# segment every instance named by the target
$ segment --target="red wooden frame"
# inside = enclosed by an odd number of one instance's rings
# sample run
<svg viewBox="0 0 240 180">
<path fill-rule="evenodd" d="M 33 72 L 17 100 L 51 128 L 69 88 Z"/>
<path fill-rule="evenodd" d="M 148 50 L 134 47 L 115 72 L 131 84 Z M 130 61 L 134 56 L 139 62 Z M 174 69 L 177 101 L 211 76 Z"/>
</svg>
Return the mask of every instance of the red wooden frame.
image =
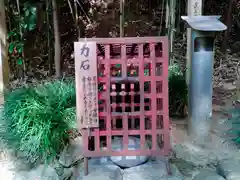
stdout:
<svg viewBox="0 0 240 180">
<path fill-rule="evenodd" d="M 169 155 L 170 151 L 169 114 L 168 116 L 168 37 L 135 37 L 133 38 L 100 38 L 82 39 L 79 41 L 93 41 L 97 43 L 98 47 L 97 64 L 98 62 L 98 86 L 103 89 L 98 94 L 98 100 L 102 102 L 99 106 L 99 124 L 103 124 L 103 127 L 96 128 L 92 129 L 90 135 L 94 141 L 94 149 L 89 150 L 89 133 L 87 129 L 81 129 L 84 141 L 84 157 L 111 156 L 138 156 L 142 155 L 165 156 Z M 140 136 L 141 146 L 140 150 L 128 150 L 128 135 Z M 123 136 L 124 149 L 121 151 L 114 151 L 111 149 L 112 139 L 115 136 Z M 151 136 L 151 149 L 143 148 L 147 138 L 146 134 Z M 107 141 L 105 147 L 101 147 L 100 136 Z M 131 75 L 129 64 L 132 66 L 137 75 Z M 134 96 L 138 96 L 140 102 L 134 102 Z M 121 76 L 115 77 L 116 71 L 120 71 Z M 150 84 L 150 88 L 144 88 L 146 82 Z M 112 66 L 117 64 L 121 67 L 115 67 L 114 73 Z M 149 70 L 148 74 L 144 74 L 144 70 Z M 120 128 L 116 129 L 116 124 L 120 124 Z M 161 147 L 157 144 L 161 138 Z M 126 96 L 131 101 L 126 101 Z M 135 121 L 129 121 L 135 117 Z M 132 128 L 127 127 L 131 124 Z M 127 111 L 126 108 L 132 109 Z M 113 51 L 115 55 L 111 55 Z M 148 102 L 144 101 L 148 98 Z M 117 97 L 119 102 L 116 102 Z M 119 108 L 122 110 L 115 110 Z"/>
</svg>

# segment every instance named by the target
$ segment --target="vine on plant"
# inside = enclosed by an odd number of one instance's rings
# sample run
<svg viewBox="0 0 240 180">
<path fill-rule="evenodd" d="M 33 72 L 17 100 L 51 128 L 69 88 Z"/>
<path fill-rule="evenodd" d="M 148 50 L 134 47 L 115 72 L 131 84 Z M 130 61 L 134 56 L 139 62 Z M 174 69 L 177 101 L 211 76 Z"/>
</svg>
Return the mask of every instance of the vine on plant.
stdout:
<svg viewBox="0 0 240 180">
<path fill-rule="evenodd" d="M 14 24 L 13 23 L 14 27 L 9 31 L 8 36 L 9 45 L 8 52 L 10 56 L 10 59 L 15 61 L 18 65 L 22 65 L 24 62 L 24 53 L 23 53 L 25 41 L 24 35 L 28 32 L 32 31 L 36 28 L 37 10 L 36 5 L 25 2 L 22 8 L 21 7 L 22 12 L 17 12 L 15 8 L 11 7 L 11 12 L 8 13 L 11 15 L 10 20 L 13 20 Z M 16 9 L 20 9 L 20 7 Z"/>
</svg>

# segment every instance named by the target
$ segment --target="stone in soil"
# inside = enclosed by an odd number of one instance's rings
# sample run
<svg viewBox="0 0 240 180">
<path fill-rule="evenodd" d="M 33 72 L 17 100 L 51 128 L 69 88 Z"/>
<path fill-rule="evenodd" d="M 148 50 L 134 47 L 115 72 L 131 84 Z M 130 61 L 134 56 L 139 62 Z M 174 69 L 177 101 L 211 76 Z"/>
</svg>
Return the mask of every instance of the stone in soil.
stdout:
<svg viewBox="0 0 240 180">
<path fill-rule="evenodd" d="M 223 160 L 220 161 L 218 167 L 218 173 L 224 177 L 227 179 L 225 180 L 239 180 L 240 178 L 240 159 L 236 157 L 236 158 L 227 159 Z"/>
<path fill-rule="evenodd" d="M 131 167 L 139 165 L 145 163 L 148 159 L 150 157 L 146 156 L 111 156 L 110 159 L 111 161 L 121 167 Z M 140 138 L 135 137 L 131 136 L 128 139 L 128 150 L 135 150 L 140 149 L 141 145 L 140 144 Z M 112 148 L 114 151 L 118 151 L 122 150 L 124 145 L 123 144 L 123 139 L 117 137 L 112 140 Z M 146 150 L 147 149 L 149 149 L 149 147 L 147 143 L 145 145 Z"/>
<path fill-rule="evenodd" d="M 60 163 L 65 167 L 70 167 L 77 162 L 83 159 L 83 142 L 82 137 L 78 137 L 73 140 L 71 140 L 69 146 L 65 148 L 61 154 L 60 153 L 59 163 Z"/>
<path fill-rule="evenodd" d="M 60 162 L 56 160 L 52 163 L 52 167 L 54 168 L 60 179 L 61 180 L 67 180 L 65 179 L 69 180 L 73 175 L 74 169 L 76 166 L 75 166 L 68 168 L 63 167 L 62 164 L 58 163 Z"/>
<path fill-rule="evenodd" d="M 180 144 L 174 144 L 173 143 L 172 148 L 176 155 L 176 158 L 180 159 L 184 159 L 186 161 L 198 166 L 217 165 L 220 160 L 224 159 L 228 159 L 238 157 L 240 157 L 240 154 L 239 147 L 230 141 L 226 140 L 227 139 L 216 134 L 210 134 L 209 137 L 202 141 L 194 141 L 190 139 L 188 139 Z"/>
<path fill-rule="evenodd" d="M 88 175 L 83 177 L 83 180 L 92 180 L 96 179 L 101 180 L 122 180 L 122 172 L 120 168 L 116 166 L 98 166 L 100 167 L 93 169 L 95 170 L 90 171 Z M 77 179 L 79 180 L 81 178 Z"/>
<path fill-rule="evenodd" d="M 200 170 L 200 172 L 192 179 L 195 180 L 226 180 L 221 176 L 216 173 L 216 172 L 208 170 Z"/>
<path fill-rule="evenodd" d="M 168 175 L 166 165 L 163 161 L 158 159 L 154 161 L 150 161 L 144 164 L 137 166 L 129 168 L 126 168 L 123 170 L 113 163 L 106 158 L 94 158 L 89 160 L 89 173 L 87 176 L 83 176 L 84 172 L 83 171 L 83 166 L 79 167 L 78 172 L 79 176 L 74 179 L 81 180 L 91 180 L 95 179 L 104 180 L 182 180 L 184 179 L 182 175 L 175 165 L 171 165 L 172 175 Z"/>
<path fill-rule="evenodd" d="M 185 142 L 181 144 L 177 144 L 172 147 L 176 155 L 176 158 L 180 159 L 184 159 L 187 162 L 189 162 L 197 166 L 205 166 L 209 164 L 216 164 L 217 162 L 217 157 L 214 153 L 199 146 L 193 145 L 193 144 L 189 142 Z"/>
<path fill-rule="evenodd" d="M 80 180 L 92 180 L 96 179 L 103 180 L 122 180 L 122 172 L 121 168 L 120 168 L 108 160 L 108 159 L 104 157 L 102 158 L 95 158 L 89 159 L 88 164 L 89 170 L 89 174 L 86 176 L 84 176 L 84 170 L 82 165 L 78 167 L 78 168 L 75 173 L 75 179 Z M 76 178 L 77 174 L 79 176 Z"/>
<path fill-rule="evenodd" d="M 223 86 L 224 89 L 227 90 L 228 90 L 232 91 L 237 89 L 236 85 L 235 85 L 232 83 L 224 83 Z"/>
<path fill-rule="evenodd" d="M 41 165 L 36 168 L 31 170 L 32 171 L 26 172 L 28 171 L 22 171 L 18 173 L 16 173 L 15 178 L 14 176 L 13 180 L 59 180 L 58 174 L 56 172 L 53 167 Z"/>
<path fill-rule="evenodd" d="M 4 176 L 4 180 L 13 180 L 14 176 L 15 176 L 16 172 L 21 171 L 29 171 L 32 167 L 24 161 L 21 157 L 17 157 L 15 151 L 11 149 L 7 148 L 6 144 L 3 142 L 2 141 L 1 143 L 2 139 L 0 139 L 0 179 L 2 180 L 3 174 Z"/>
<path fill-rule="evenodd" d="M 12 180 L 14 176 L 15 172 L 12 170 L 14 169 L 14 165 L 10 162 L 4 161 L 0 161 L 0 179 L 2 180 L 2 179 L 4 175 L 4 180 Z"/>
<path fill-rule="evenodd" d="M 202 167 L 200 166 L 195 166 L 193 163 L 185 161 L 186 160 L 173 158 L 169 160 L 171 161 L 170 162 L 175 165 L 184 176 L 184 179 L 188 179 L 192 180 L 194 176 L 195 177 L 199 172 L 201 168 L 202 170 Z"/>
<path fill-rule="evenodd" d="M 123 180 L 183 180 L 183 176 L 181 174 L 176 168 L 175 166 L 172 166 L 172 174 L 171 176 L 169 175 L 168 174 L 165 163 L 161 161 L 153 161 L 142 165 L 129 168 L 123 170 Z"/>
</svg>

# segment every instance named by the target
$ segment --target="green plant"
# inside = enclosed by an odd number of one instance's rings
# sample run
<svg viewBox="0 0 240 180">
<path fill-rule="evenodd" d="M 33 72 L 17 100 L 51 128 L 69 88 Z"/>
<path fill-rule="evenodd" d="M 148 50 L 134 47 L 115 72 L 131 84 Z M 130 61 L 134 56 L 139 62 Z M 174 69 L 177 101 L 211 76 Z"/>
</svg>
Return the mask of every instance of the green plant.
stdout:
<svg viewBox="0 0 240 180">
<path fill-rule="evenodd" d="M 75 87 L 73 81 L 56 81 L 44 83 L 33 87 L 20 88 L 9 93 L 4 104 L 4 117 L 1 121 L 1 137 L 6 140 L 7 145 L 17 151 L 22 153 L 24 157 L 29 163 L 33 164 L 41 162 L 48 162 L 59 154 L 64 147 L 68 143 L 69 135 L 67 132 L 75 127 L 76 119 L 75 107 L 76 107 Z"/>
<path fill-rule="evenodd" d="M 170 116 L 176 116 L 183 117 L 187 116 L 185 107 L 186 108 L 188 100 L 188 89 L 185 81 L 185 77 L 178 64 L 175 64 L 169 67 L 169 110 Z"/>
<path fill-rule="evenodd" d="M 181 69 L 178 63 L 176 63 L 174 64 L 170 66 L 169 66 L 168 70 L 169 76 L 170 79 L 175 76 L 179 76 L 184 77 L 184 74 Z"/>
<path fill-rule="evenodd" d="M 36 5 L 28 2 L 24 2 L 22 8 L 19 3 L 14 3 L 17 5 L 14 5 L 8 6 L 8 13 L 12 24 L 10 25 L 11 29 L 9 30 L 8 37 L 9 45 L 8 52 L 10 56 L 11 59 L 19 65 L 24 65 L 24 45 L 26 40 L 24 36 L 26 33 L 31 31 L 35 29 L 36 27 L 37 12 L 37 8 Z M 25 65 L 23 68 L 25 72 Z"/>
</svg>

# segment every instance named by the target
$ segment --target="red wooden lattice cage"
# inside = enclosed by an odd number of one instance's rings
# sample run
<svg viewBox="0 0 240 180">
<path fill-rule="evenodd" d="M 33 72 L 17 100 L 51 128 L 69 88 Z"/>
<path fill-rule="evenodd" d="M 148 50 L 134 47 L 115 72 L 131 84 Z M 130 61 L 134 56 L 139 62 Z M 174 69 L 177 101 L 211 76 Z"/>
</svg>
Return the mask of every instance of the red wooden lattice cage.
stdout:
<svg viewBox="0 0 240 180">
<path fill-rule="evenodd" d="M 168 107 L 168 41 L 167 37 L 137 37 L 135 38 L 95 38 L 87 39 L 87 41 L 93 41 L 97 43 L 98 88 L 99 90 L 98 97 L 99 105 L 99 128 L 94 128 L 90 134 L 86 128 L 81 130 L 84 140 L 84 157 L 109 156 L 129 156 L 152 155 L 156 156 L 163 155 L 165 156 L 169 154 L 170 150 L 169 124 Z M 139 137 L 141 142 L 141 148 L 137 150 L 128 150 L 128 136 L 132 136 Z M 113 151 L 111 147 L 112 140 L 115 136 L 122 137 L 124 147 L 122 151 Z M 146 142 L 150 145 L 149 149 L 144 146 Z"/>
</svg>

